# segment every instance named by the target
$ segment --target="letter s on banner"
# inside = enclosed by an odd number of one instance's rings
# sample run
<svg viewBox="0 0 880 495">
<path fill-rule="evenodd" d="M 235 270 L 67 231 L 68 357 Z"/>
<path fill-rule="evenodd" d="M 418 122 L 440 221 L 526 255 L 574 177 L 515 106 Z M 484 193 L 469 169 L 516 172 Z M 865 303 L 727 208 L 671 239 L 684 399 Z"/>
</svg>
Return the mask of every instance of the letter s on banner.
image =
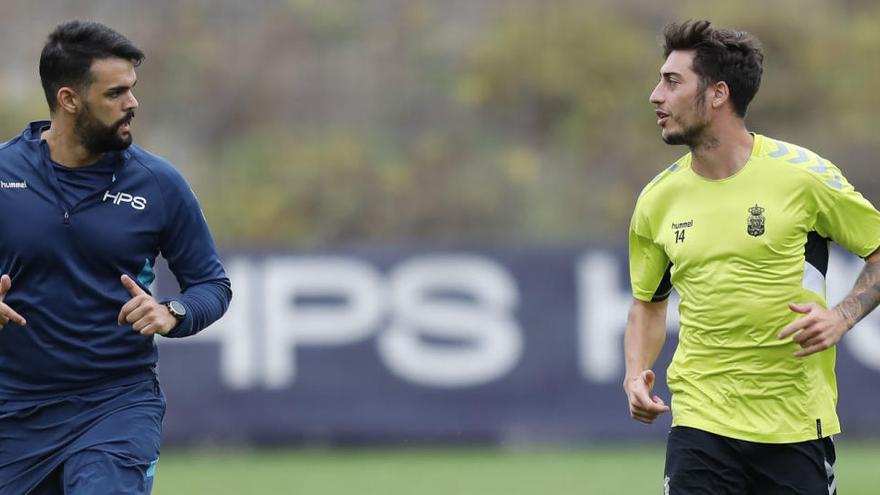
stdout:
<svg viewBox="0 0 880 495">
<path fill-rule="evenodd" d="M 394 320 L 378 340 L 379 353 L 390 370 L 403 379 L 420 385 L 451 388 L 484 384 L 503 377 L 515 367 L 523 351 L 522 331 L 517 324 L 513 314 L 518 302 L 518 291 L 514 281 L 504 268 L 489 258 L 471 255 L 437 255 L 416 258 L 403 263 L 392 272 L 390 281 Z"/>
</svg>

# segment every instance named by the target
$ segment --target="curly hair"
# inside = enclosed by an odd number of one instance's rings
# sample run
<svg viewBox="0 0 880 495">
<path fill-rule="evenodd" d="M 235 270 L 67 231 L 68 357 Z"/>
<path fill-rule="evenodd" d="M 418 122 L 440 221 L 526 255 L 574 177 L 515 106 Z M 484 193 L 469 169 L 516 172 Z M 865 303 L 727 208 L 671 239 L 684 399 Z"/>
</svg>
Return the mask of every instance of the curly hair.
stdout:
<svg viewBox="0 0 880 495">
<path fill-rule="evenodd" d="M 691 20 L 681 23 L 671 23 L 664 28 L 664 58 L 674 51 L 694 51 L 693 70 L 700 78 L 701 89 L 720 81 L 724 81 L 730 89 L 730 96 L 735 112 L 741 117 L 745 117 L 748 106 L 756 94 L 760 86 L 762 74 L 763 53 L 759 40 L 753 35 L 747 32 L 716 28 L 707 20 Z"/>
</svg>

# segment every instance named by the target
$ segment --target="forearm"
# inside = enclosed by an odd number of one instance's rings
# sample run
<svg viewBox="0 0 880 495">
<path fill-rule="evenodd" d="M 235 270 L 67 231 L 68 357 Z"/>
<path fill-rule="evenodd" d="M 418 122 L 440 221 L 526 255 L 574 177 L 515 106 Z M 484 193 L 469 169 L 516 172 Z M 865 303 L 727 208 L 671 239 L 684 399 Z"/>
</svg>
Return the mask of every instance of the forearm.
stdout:
<svg viewBox="0 0 880 495">
<path fill-rule="evenodd" d="M 183 292 L 177 299 L 187 307 L 187 316 L 170 332 L 165 336 L 174 338 L 190 336 L 197 333 L 221 317 L 227 309 L 232 295 L 229 279 L 223 278 L 192 286 Z"/>
<path fill-rule="evenodd" d="M 651 303 L 635 300 L 634 301 L 629 313 L 624 339 L 625 365 L 627 378 L 639 375 L 643 370 L 648 369 L 653 365 L 660 353 L 664 344 L 666 335 L 666 301 Z"/>
<path fill-rule="evenodd" d="M 847 329 L 851 328 L 880 304 L 880 249 L 868 257 L 864 268 L 856 281 L 852 290 L 834 309 L 846 323 Z"/>
</svg>

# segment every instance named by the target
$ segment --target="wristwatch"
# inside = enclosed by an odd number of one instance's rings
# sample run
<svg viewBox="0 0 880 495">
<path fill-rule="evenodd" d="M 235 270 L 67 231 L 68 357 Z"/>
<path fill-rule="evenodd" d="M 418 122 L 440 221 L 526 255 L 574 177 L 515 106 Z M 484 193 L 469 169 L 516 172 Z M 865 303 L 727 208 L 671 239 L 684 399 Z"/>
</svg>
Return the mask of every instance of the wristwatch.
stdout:
<svg viewBox="0 0 880 495">
<path fill-rule="evenodd" d="M 174 300 L 170 300 L 164 304 L 168 310 L 178 321 L 183 320 L 186 316 L 186 309 L 184 305 L 178 301 Z"/>
</svg>

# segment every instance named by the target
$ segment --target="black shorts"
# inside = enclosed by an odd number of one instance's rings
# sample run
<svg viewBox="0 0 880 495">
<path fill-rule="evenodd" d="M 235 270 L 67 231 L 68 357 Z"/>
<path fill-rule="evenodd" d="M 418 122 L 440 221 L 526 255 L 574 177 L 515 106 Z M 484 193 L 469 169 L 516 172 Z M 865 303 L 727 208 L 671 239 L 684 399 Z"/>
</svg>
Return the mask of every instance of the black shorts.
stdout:
<svg viewBox="0 0 880 495">
<path fill-rule="evenodd" d="M 758 443 L 734 439 L 687 427 L 673 427 L 668 437 L 664 485 L 664 495 L 796 495 L 836 495 L 836 484 L 834 475 L 835 453 L 831 437 L 795 443 L 779 444 Z"/>
</svg>

